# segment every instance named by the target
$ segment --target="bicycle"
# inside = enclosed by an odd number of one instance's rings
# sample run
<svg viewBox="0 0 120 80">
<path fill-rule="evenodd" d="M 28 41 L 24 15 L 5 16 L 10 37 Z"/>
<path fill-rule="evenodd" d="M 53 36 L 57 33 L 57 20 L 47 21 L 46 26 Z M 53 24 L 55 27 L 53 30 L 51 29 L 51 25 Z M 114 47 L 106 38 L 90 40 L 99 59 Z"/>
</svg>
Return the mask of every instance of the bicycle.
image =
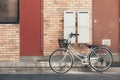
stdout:
<svg viewBox="0 0 120 80">
<path fill-rule="evenodd" d="M 86 55 L 79 54 L 72 46 L 71 43 L 71 38 L 79 36 L 79 34 L 75 34 L 71 33 L 68 38 L 69 39 L 58 39 L 59 43 L 59 48 L 52 53 L 49 58 L 49 63 L 50 67 L 53 71 L 57 73 L 62 73 L 60 74 L 68 72 L 73 66 L 75 59 L 74 61 L 74 57 L 77 57 L 78 61 L 79 59 L 83 65 L 87 65 L 86 64 L 90 66 L 90 68 L 94 69 L 96 71 L 101 72 L 105 71 L 109 69 L 112 63 L 113 59 L 111 50 L 102 45 L 90 45 L 86 44 L 86 47 L 90 48 L 89 49 L 89 50 Z"/>
</svg>

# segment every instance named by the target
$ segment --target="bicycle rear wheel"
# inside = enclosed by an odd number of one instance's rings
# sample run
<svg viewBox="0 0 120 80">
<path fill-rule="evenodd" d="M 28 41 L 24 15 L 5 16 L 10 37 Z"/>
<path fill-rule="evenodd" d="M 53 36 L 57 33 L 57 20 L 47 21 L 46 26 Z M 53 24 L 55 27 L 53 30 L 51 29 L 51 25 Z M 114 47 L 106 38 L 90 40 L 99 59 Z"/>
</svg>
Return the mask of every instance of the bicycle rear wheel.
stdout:
<svg viewBox="0 0 120 80">
<path fill-rule="evenodd" d="M 73 60 L 72 56 L 68 53 L 66 53 L 66 51 L 62 49 L 59 49 L 55 51 L 50 55 L 49 62 L 50 67 L 53 71 L 57 73 L 62 73 L 60 74 L 68 72 L 72 67 L 73 65 Z"/>
<path fill-rule="evenodd" d="M 109 69 L 111 65 L 113 60 L 111 51 L 108 49 L 104 47 L 100 47 L 102 46 L 98 47 L 97 47 L 93 49 L 89 56 L 89 63 L 91 67 L 95 70 L 99 72 L 101 72 L 105 71 Z"/>
</svg>

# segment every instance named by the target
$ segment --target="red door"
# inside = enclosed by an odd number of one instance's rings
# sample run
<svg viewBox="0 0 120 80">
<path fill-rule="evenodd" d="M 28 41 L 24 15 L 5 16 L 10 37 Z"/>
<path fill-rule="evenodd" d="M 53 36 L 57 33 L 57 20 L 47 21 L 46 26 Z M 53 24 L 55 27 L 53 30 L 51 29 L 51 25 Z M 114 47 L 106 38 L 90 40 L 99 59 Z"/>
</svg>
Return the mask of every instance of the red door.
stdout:
<svg viewBox="0 0 120 80">
<path fill-rule="evenodd" d="M 41 32 L 42 30 L 41 29 L 42 25 L 41 27 L 41 21 L 40 23 L 41 18 L 42 18 L 40 13 L 41 7 L 41 3 L 40 1 L 42 0 L 20 0 L 20 55 L 23 56 L 38 56 L 43 55 L 42 52 L 42 47 L 41 49 L 42 41 L 42 35 L 41 37 L 42 32 Z"/>
<path fill-rule="evenodd" d="M 108 40 L 108 41 L 110 44 L 109 48 L 113 51 L 111 52 L 118 53 L 119 51 L 119 0 L 93 0 L 93 23 L 94 27 L 93 31 L 94 29 L 93 34 L 93 40 L 94 44 L 102 45 L 100 44 L 102 44 L 104 40 Z"/>
</svg>

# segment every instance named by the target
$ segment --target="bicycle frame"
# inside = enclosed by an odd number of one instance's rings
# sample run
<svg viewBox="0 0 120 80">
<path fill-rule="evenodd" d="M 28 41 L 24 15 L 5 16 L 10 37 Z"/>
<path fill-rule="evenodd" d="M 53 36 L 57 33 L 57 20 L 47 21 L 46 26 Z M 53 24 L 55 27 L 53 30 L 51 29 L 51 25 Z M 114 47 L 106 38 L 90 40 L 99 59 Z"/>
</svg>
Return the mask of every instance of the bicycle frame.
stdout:
<svg viewBox="0 0 120 80">
<path fill-rule="evenodd" d="M 92 50 L 92 48 L 88 50 L 87 54 L 85 55 L 83 55 L 77 52 L 71 45 L 72 44 L 69 44 L 66 50 L 66 54 L 70 53 L 72 56 L 74 61 L 74 56 L 81 61 L 85 61 L 85 63 L 88 63 L 88 57 Z M 79 56 L 80 56 L 80 57 L 79 58 Z M 82 57 L 84 58 L 81 58 Z"/>
<path fill-rule="evenodd" d="M 72 34 L 70 34 L 67 39 L 68 41 L 68 45 L 66 49 L 66 55 L 64 56 L 63 61 L 64 59 L 67 55 L 68 54 L 70 54 L 72 56 L 73 60 L 74 63 L 74 56 L 81 61 L 82 64 L 88 64 L 89 62 L 88 63 L 88 58 L 90 54 L 94 48 L 89 48 L 89 49 L 86 55 L 83 55 L 77 52 L 71 45 L 71 39 L 74 37 L 70 35 Z M 79 58 L 79 56 L 80 56 L 80 57 Z M 82 58 L 81 59 L 81 57 L 82 57 Z M 94 57 L 94 59 L 95 59 L 95 58 Z M 97 60 L 97 59 L 96 58 L 96 60 Z"/>
</svg>

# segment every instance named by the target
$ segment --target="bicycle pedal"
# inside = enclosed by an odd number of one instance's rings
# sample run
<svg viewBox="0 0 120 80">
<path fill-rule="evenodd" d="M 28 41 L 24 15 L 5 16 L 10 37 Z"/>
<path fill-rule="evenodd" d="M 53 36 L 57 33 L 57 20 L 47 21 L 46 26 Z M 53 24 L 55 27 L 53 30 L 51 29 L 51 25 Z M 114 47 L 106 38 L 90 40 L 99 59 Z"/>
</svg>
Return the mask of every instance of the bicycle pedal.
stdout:
<svg viewBox="0 0 120 80">
<path fill-rule="evenodd" d="M 85 68 L 89 68 L 91 66 L 88 65 L 84 65 Z"/>
<path fill-rule="evenodd" d="M 89 65 L 89 63 L 83 62 L 81 63 L 84 65 Z"/>
</svg>

